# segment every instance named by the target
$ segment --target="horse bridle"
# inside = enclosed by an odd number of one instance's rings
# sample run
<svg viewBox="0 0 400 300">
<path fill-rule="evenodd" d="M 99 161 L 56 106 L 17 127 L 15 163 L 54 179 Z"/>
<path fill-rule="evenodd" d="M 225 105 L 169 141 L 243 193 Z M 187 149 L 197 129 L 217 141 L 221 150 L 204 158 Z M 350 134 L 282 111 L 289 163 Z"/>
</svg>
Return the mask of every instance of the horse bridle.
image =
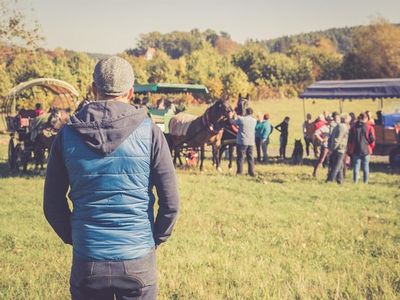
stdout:
<svg viewBox="0 0 400 300">
<path fill-rule="evenodd" d="M 223 131 L 223 125 L 222 127 L 221 125 L 219 130 L 215 130 L 214 125 L 214 123 L 210 121 L 210 116 L 209 116 L 211 109 L 211 107 L 209 107 L 203 115 L 202 118 L 202 122 L 208 132 L 212 134 L 218 134 L 222 129 Z M 201 129 L 187 139 L 186 139 L 177 145 L 176 147 L 180 147 L 187 143 L 193 139 L 199 134 L 203 131 L 204 128 L 201 128 Z M 218 124 L 220 120 L 217 120 L 217 124 Z"/>
<path fill-rule="evenodd" d="M 225 121 L 225 117 L 223 116 L 222 116 L 214 122 L 210 121 L 211 106 L 206 111 L 202 117 L 203 124 L 206 128 L 208 132 L 213 134 L 217 134 L 224 128 L 223 124 L 221 127 L 220 123 Z"/>
</svg>

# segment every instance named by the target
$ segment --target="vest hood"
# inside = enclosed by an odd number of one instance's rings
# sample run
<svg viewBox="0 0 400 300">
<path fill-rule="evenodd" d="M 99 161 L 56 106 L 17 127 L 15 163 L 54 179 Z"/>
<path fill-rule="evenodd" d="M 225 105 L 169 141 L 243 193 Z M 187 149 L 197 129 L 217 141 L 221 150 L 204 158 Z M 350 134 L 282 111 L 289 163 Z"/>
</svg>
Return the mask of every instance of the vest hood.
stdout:
<svg viewBox="0 0 400 300">
<path fill-rule="evenodd" d="M 87 104 L 78 112 L 71 117 L 68 125 L 78 132 L 84 143 L 97 153 L 104 155 L 112 153 L 122 142 L 126 140 L 129 136 L 143 121 L 148 116 L 144 108 L 137 108 L 129 104 L 118 101 L 106 100 L 108 101 L 94 101 Z"/>
</svg>

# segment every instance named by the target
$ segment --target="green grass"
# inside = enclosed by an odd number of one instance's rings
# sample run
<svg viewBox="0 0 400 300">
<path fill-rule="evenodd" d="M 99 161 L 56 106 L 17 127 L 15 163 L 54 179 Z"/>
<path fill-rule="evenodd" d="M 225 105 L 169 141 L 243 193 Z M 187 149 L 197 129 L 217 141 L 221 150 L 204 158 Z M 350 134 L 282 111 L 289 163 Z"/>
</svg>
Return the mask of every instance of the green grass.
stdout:
<svg viewBox="0 0 400 300">
<path fill-rule="evenodd" d="M 181 200 L 181 213 L 173 235 L 167 243 L 158 249 L 159 299 L 400 299 L 400 176 L 388 172 L 386 163 L 373 163 L 370 185 L 353 185 L 348 177 L 344 186 L 324 183 L 325 170 L 321 171 L 317 179 L 311 178 L 311 166 L 293 166 L 276 163 L 256 166 L 257 177 L 236 176 L 226 170 L 221 174 L 215 172 L 207 160 L 207 170 L 202 173 L 192 170 L 177 170 Z M 68 284 L 71 259 L 71 247 L 62 244 L 45 221 L 42 211 L 43 177 L 34 176 L 20 177 L 10 173 L 5 165 L 7 140 L 4 135 L 0 140 L 0 278 L 0 299 L 69 299 Z M 285 112 L 280 104 L 268 104 L 268 109 L 280 118 Z M 302 112 L 292 111 L 293 120 L 300 119 Z"/>
</svg>

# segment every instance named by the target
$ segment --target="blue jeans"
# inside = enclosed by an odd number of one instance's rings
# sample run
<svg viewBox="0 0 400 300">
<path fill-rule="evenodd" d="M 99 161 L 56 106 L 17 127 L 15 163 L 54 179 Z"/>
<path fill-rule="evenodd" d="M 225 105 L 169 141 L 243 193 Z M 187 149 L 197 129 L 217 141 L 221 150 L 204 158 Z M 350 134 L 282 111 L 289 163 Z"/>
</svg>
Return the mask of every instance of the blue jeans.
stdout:
<svg viewBox="0 0 400 300">
<path fill-rule="evenodd" d="M 341 153 L 335 150 L 330 155 L 329 168 L 327 180 L 328 182 L 332 182 L 336 179 L 337 183 L 342 184 L 344 176 L 343 177 L 344 159 L 344 153 Z"/>
<path fill-rule="evenodd" d="M 282 135 L 281 133 L 280 138 L 280 145 L 279 152 L 280 158 L 286 158 L 286 149 L 288 140 L 288 136 L 286 135 Z"/>
<path fill-rule="evenodd" d="M 248 166 L 248 173 L 250 176 L 254 176 L 254 165 L 253 150 L 253 146 L 243 145 L 237 145 L 237 174 L 242 174 L 243 170 L 243 162 L 245 157 L 247 158 Z"/>
<path fill-rule="evenodd" d="M 118 300 L 125 300 L 142 299 L 151 300 L 156 299 L 157 295 L 156 274 L 156 260 L 155 251 L 153 250 L 143 258 L 121 261 L 97 261 L 87 262 L 78 260 L 74 258 L 72 264 L 70 282 L 70 289 L 72 300 L 113 300 L 114 298 Z"/>
<path fill-rule="evenodd" d="M 355 183 L 358 183 L 359 179 L 360 167 L 362 168 L 363 174 L 363 181 L 364 183 L 368 183 L 369 171 L 369 167 L 370 155 L 363 156 L 361 155 L 359 156 L 353 156 L 352 158 L 353 172 L 353 179 Z"/>
<path fill-rule="evenodd" d="M 265 140 L 261 140 L 261 146 L 263 154 L 263 162 L 267 162 L 268 160 L 268 152 L 267 154 L 269 142 L 269 137 Z"/>
</svg>

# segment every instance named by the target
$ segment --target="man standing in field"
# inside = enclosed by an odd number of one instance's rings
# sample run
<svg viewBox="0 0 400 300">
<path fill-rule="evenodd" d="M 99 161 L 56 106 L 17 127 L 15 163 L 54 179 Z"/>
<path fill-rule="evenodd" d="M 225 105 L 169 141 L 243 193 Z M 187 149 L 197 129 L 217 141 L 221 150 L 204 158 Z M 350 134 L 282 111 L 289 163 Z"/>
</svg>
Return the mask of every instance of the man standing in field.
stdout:
<svg viewBox="0 0 400 300">
<path fill-rule="evenodd" d="M 343 174 L 344 164 L 344 158 L 347 148 L 350 123 L 350 117 L 347 115 L 341 115 L 341 123 L 334 127 L 328 141 L 328 148 L 330 153 L 329 168 L 327 179 L 328 182 L 332 182 L 335 180 L 340 184 L 342 184 L 344 178 Z"/>
<path fill-rule="evenodd" d="M 236 120 L 232 120 L 233 124 L 238 126 L 238 133 L 236 138 L 237 150 L 237 175 L 242 174 L 243 170 L 243 166 L 244 158 L 246 157 L 248 164 L 248 174 L 251 176 L 255 176 L 254 169 L 254 162 L 253 151 L 255 140 L 255 131 L 257 120 L 253 116 L 253 110 L 247 107 L 245 116 L 238 116 Z M 232 118 L 233 114 L 229 117 Z"/>
<path fill-rule="evenodd" d="M 148 118 L 144 109 L 133 107 L 129 103 L 133 96 L 134 73 L 128 62 L 118 57 L 112 57 L 100 61 L 95 68 L 93 76 L 93 88 L 96 100 L 84 106 L 79 112 L 72 116 L 70 122 L 64 126 L 54 142 L 49 159 L 44 192 L 44 212 L 47 220 L 61 239 L 74 247 L 70 283 L 71 296 L 73 300 L 104 299 L 157 299 L 155 247 L 166 241 L 171 234 L 177 215 L 179 203 L 175 172 L 167 143 L 160 129 Z M 157 216 L 154 222 L 153 207 L 155 200 L 152 190 L 156 186 L 159 207 Z M 74 208 L 71 213 L 66 196 L 67 191 Z"/>
</svg>

